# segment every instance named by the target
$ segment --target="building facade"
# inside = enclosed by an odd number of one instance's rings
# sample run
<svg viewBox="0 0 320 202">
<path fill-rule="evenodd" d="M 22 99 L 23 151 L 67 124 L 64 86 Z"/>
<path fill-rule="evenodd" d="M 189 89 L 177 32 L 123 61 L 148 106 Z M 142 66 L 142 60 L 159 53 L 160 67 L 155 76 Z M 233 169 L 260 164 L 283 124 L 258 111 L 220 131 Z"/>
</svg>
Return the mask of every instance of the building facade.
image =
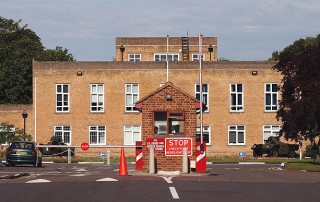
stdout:
<svg viewBox="0 0 320 202">
<path fill-rule="evenodd" d="M 79 145 L 83 142 L 87 142 L 91 145 L 134 145 L 136 141 L 141 141 L 141 132 L 142 119 L 141 114 L 135 107 L 135 102 L 166 83 L 167 73 L 167 67 L 166 62 L 139 62 L 133 63 L 125 62 L 33 62 L 33 102 L 32 111 L 28 111 L 27 133 L 32 134 L 37 143 L 47 143 L 52 136 L 60 136 L 67 145 Z M 281 80 L 281 75 L 270 69 L 275 63 L 265 62 L 203 62 L 203 91 L 204 101 L 207 106 L 204 113 L 204 137 L 207 144 L 207 156 L 214 156 L 235 155 L 239 152 L 251 153 L 251 146 L 255 143 L 262 143 L 268 136 L 276 134 L 280 128 L 280 124 L 275 118 L 279 96 L 277 87 Z M 199 75 L 197 62 L 170 62 L 168 78 L 173 84 L 189 94 L 199 98 Z M 16 111 L 17 118 L 22 116 L 20 111 Z M 5 117 L 9 122 L 11 118 Z M 195 135 L 200 130 L 194 131 Z M 19 122 L 24 121 L 20 118 Z"/>
<path fill-rule="evenodd" d="M 199 41 L 198 37 L 116 37 L 116 61 L 166 61 L 168 56 L 168 61 L 199 61 Z M 217 61 L 217 37 L 202 37 L 202 59 L 205 61 Z"/>
</svg>

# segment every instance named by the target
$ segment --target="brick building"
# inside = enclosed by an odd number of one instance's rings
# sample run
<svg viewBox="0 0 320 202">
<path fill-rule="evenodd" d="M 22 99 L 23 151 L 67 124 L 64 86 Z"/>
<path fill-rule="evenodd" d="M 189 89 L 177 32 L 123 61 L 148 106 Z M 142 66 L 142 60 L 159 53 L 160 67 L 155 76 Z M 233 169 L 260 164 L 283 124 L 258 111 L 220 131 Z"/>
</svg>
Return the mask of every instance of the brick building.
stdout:
<svg viewBox="0 0 320 202">
<path fill-rule="evenodd" d="M 0 105 L 0 122 L 9 122 L 23 129 L 22 111 L 26 110 L 28 114 L 26 121 L 26 132 L 32 135 L 35 141 L 39 143 L 47 143 L 52 136 L 60 136 L 68 145 L 79 145 L 83 142 L 87 142 L 91 145 L 134 145 L 136 140 L 141 140 L 142 134 L 142 114 L 135 108 L 135 103 L 167 82 L 167 78 L 176 87 L 198 99 L 200 98 L 199 90 L 198 51 L 198 38 L 194 37 L 148 37 L 127 38 L 117 37 L 116 42 L 116 61 L 104 62 L 33 62 L 33 105 Z M 203 99 L 206 106 L 204 114 L 204 125 L 203 129 L 204 139 L 207 143 L 207 156 L 213 156 L 236 155 L 240 152 L 252 153 L 250 148 L 255 143 L 260 143 L 271 135 L 276 135 L 280 128 L 280 123 L 276 121 L 277 100 L 279 100 L 278 87 L 282 78 L 279 73 L 270 69 L 275 63 L 262 61 L 248 62 L 244 61 L 232 62 L 217 62 L 217 39 L 213 37 L 203 37 Z M 199 137 L 199 127 L 194 132 L 195 138 Z M 99 150 L 89 150 L 95 153 Z M 168 58 L 171 62 L 164 62 Z M 132 154 L 135 150 L 129 149 Z"/>
<path fill-rule="evenodd" d="M 22 110 L 28 110 L 27 127 L 27 133 L 32 134 L 37 143 L 47 143 L 52 135 L 61 136 L 66 143 L 72 145 L 79 145 L 85 141 L 93 145 L 134 145 L 135 140 L 141 140 L 141 132 L 142 119 L 141 114 L 135 107 L 135 102 L 166 83 L 166 62 L 33 62 L 33 100 L 32 111 L 30 106 L 1 110 L 0 122 L 11 122 L 21 128 L 23 121 L 21 117 Z M 251 153 L 250 147 L 255 143 L 262 143 L 268 136 L 273 135 L 280 130 L 280 124 L 275 118 L 279 96 L 277 88 L 281 80 L 281 75 L 270 69 L 275 63 L 267 62 L 203 62 L 203 80 L 204 102 L 208 105 L 204 114 L 204 137 L 207 143 L 207 156 L 235 155 L 239 152 Z M 169 80 L 176 86 L 189 94 L 199 98 L 198 71 L 198 62 L 169 62 Z M 17 113 L 15 117 L 11 114 Z"/>
<path fill-rule="evenodd" d="M 166 61 L 168 53 L 168 61 L 194 61 L 199 59 L 199 42 L 198 37 L 135 37 L 128 37 L 130 38 L 122 37 L 116 37 L 116 61 Z M 203 55 L 202 59 L 205 61 L 217 61 L 217 37 L 202 37 L 202 47 Z"/>
</svg>

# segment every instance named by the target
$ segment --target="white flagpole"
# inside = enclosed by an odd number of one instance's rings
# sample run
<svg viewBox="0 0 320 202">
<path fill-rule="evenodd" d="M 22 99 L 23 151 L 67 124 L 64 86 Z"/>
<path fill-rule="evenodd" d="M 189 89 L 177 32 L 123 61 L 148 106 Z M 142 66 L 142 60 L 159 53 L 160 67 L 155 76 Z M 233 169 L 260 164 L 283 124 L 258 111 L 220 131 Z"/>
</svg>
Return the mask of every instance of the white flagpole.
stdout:
<svg viewBox="0 0 320 202">
<path fill-rule="evenodd" d="M 166 80 L 168 83 L 169 79 L 169 62 L 168 58 L 169 44 L 169 35 L 167 35 L 167 54 L 166 58 L 167 62 L 167 76 Z"/>
<path fill-rule="evenodd" d="M 200 32 L 199 35 L 199 80 L 200 98 L 200 150 L 202 154 L 204 152 L 203 137 L 203 97 L 202 80 L 202 36 Z"/>
</svg>

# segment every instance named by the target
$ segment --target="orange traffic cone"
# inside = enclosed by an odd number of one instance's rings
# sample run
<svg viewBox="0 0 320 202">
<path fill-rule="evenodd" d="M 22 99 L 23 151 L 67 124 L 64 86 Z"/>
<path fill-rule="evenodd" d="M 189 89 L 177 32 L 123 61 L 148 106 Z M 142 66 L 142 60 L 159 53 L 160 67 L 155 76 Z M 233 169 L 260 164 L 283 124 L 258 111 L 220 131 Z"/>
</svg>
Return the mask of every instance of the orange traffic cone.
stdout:
<svg viewBox="0 0 320 202">
<path fill-rule="evenodd" d="M 128 175 L 127 167 L 126 162 L 124 151 L 124 150 L 122 147 L 121 150 L 120 163 L 119 170 L 119 174 L 117 175 Z"/>
</svg>

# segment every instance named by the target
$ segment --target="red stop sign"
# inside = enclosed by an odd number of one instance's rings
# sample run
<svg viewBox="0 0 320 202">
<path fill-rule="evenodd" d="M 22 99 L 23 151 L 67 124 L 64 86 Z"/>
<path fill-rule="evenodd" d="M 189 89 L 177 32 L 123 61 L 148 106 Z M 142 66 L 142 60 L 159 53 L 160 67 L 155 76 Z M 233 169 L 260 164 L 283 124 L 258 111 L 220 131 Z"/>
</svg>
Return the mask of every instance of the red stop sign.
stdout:
<svg viewBox="0 0 320 202">
<path fill-rule="evenodd" d="M 81 145 L 81 149 L 84 151 L 87 151 L 89 148 L 89 144 L 87 142 L 83 142 Z"/>
</svg>

